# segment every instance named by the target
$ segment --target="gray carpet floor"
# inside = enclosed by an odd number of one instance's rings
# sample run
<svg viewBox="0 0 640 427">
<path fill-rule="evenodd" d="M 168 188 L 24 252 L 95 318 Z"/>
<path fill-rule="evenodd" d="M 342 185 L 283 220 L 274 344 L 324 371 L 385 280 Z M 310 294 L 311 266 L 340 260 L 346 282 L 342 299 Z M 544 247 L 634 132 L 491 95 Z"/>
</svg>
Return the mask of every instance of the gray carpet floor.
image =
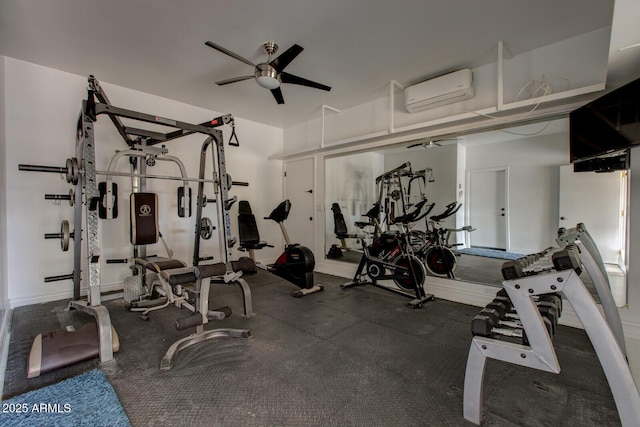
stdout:
<svg viewBox="0 0 640 427">
<path fill-rule="evenodd" d="M 243 318 L 240 288 L 216 284 L 211 291 L 211 307 L 230 305 L 235 313 L 229 318 L 206 327 L 250 328 L 252 339 L 221 338 L 190 347 L 177 355 L 173 369 L 162 373 L 159 369 L 160 360 L 171 343 L 193 331 L 175 331 L 173 322 L 187 314 L 173 306 L 150 314 L 149 322 L 126 310 L 121 299 L 106 303 L 122 346 L 112 363 L 101 366 L 96 359 L 26 380 L 26 363 L 33 336 L 72 323 L 78 327 L 92 318 L 84 313 L 64 311 L 66 300 L 14 309 L 4 392 L 5 399 L 99 367 L 106 372 L 133 426 L 470 426 L 462 417 L 463 382 L 468 349 L 471 341 L 470 322 L 480 308 L 437 299 L 414 311 L 406 305 L 407 299 L 373 287 L 339 288 L 345 279 L 316 273 L 316 282 L 326 285 L 324 291 L 296 299 L 289 295 L 297 287 L 267 272 L 244 276 L 252 290 L 255 317 Z M 602 368 L 584 331 L 560 326 L 554 340 L 562 372 L 556 375 L 489 359 L 485 376 L 483 426 L 619 426 L 618 414 Z"/>
</svg>

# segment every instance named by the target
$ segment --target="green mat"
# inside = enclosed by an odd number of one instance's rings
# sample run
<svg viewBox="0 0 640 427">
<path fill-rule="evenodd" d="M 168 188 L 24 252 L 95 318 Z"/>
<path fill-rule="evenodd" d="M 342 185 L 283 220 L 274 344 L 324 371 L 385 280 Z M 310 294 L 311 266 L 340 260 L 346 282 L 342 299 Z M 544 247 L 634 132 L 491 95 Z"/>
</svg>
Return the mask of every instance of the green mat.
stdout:
<svg viewBox="0 0 640 427">
<path fill-rule="evenodd" d="M 9 426 L 13 427 L 24 426 L 57 426 L 130 427 L 129 419 L 125 413 L 112 386 L 103 372 L 97 369 L 89 372 L 37 390 L 31 391 L 1 402 L 2 406 L 0 413 L 0 426 Z"/>
</svg>

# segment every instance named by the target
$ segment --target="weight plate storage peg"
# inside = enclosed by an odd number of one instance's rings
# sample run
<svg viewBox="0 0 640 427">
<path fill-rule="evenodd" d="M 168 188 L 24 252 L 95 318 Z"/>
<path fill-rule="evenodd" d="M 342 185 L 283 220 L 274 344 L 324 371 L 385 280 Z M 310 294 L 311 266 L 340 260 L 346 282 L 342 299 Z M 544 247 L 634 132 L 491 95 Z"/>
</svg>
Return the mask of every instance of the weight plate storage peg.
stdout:
<svg viewBox="0 0 640 427">
<path fill-rule="evenodd" d="M 45 200 L 56 200 L 54 201 L 66 200 L 68 201 L 70 206 L 73 207 L 75 202 L 75 191 L 72 189 L 70 189 L 68 194 L 67 195 L 63 194 L 45 194 Z"/>
<path fill-rule="evenodd" d="M 61 250 L 65 252 L 68 251 L 70 239 L 74 238 L 74 232 L 70 232 L 69 222 L 66 220 L 61 221 L 61 228 L 59 233 L 46 233 L 44 237 L 46 239 L 60 239 Z"/>
</svg>

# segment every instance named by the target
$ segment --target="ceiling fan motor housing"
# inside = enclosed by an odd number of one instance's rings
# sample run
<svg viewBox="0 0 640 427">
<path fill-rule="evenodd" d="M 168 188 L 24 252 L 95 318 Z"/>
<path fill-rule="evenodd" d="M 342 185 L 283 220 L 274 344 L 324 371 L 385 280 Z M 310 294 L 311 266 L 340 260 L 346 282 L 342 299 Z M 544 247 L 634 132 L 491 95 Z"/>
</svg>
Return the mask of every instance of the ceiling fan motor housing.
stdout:
<svg viewBox="0 0 640 427">
<path fill-rule="evenodd" d="M 255 66 L 255 78 L 258 84 L 263 87 L 269 89 L 274 89 L 279 87 L 281 83 L 280 76 L 276 69 L 267 63 L 262 63 Z"/>
</svg>

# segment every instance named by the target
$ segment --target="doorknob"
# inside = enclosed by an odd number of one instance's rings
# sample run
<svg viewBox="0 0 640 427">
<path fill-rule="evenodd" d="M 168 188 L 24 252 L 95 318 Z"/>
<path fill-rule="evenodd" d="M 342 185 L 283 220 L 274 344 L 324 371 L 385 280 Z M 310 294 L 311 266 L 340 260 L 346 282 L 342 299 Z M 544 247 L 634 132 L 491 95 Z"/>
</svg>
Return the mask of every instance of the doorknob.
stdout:
<svg viewBox="0 0 640 427">
<path fill-rule="evenodd" d="M 313 193 L 313 189 L 309 189 L 311 190 L 307 190 L 306 192 L 312 194 Z"/>
<path fill-rule="evenodd" d="M 562 217 L 561 215 L 560 220 L 566 220 L 566 219 L 563 215 Z"/>
</svg>

